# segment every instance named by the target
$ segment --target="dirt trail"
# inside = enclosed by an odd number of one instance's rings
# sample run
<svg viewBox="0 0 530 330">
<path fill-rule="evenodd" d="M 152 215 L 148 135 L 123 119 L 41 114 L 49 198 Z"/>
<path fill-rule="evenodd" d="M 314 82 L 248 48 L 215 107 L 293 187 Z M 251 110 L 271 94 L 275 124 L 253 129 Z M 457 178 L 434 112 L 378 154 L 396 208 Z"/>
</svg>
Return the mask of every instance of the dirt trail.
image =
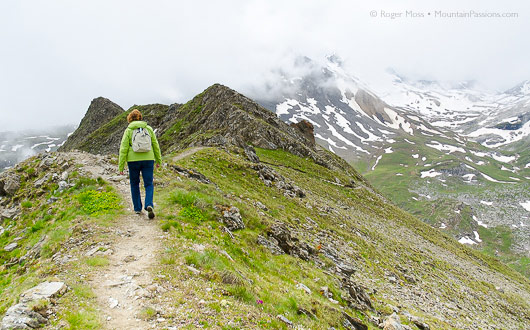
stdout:
<svg viewBox="0 0 530 330">
<path fill-rule="evenodd" d="M 116 238 L 110 248 L 113 252 L 108 255 L 109 265 L 91 274 L 90 283 L 97 298 L 98 304 L 105 320 L 105 329 L 139 329 L 156 328 L 155 324 L 140 319 L 141 311 L 148 305 L 147 300 L 152 297 L 157 287 L 153 280 L 152 269 L 157 262 L 157 254 L 160 250 L 163 233 L 157 224 L 157 220 L 148 220 L 145 212 L 141 215 L 137 215 L 133 212 L 128 181 L 126 177 L 116 175 L 117 171 L 116 167 L 105 162 L 96 162 L 85 154 L 77 154 L 76 162 L 83 164 L 82 169 L 94 177 L 101 177 L 114 185 L 127 205 L 126 214 L 117 219 L 115 225 Z"/>
<path fill-rule="evenodd" d="M 193 147 L 189 149 L 182 152 L 175 156 L 172 160 L 175 162 L 186 157 L 191 155 L 205 148 L 206 147 Z"/>
</svg>

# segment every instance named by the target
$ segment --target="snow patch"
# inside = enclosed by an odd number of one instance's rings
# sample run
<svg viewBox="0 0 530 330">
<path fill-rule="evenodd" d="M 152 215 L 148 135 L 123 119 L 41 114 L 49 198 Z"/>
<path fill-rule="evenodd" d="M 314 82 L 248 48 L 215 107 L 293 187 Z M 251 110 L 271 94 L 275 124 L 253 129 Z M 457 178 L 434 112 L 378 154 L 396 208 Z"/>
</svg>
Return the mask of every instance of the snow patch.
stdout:
<svg viewBox="0 0 530 330">
<path fill-rule="evenodd" d="M 465 236 L 461 238 L 457 241 L 462 244 L 467 244 L 472 245 L 477 244 L 476 242 L 471 239 L 467 236 Z"/>
<path fill-rule="evenodd" d="M 422 171 L 421 174 L 421 178 L 431 177 L 435 177 L 443 174 L 439 172 L 437 172 L 433 169 L 432 169 L 428 171 Z"/>
<path fill-rule="evenodd" d="M 431 144 L 426 144 L 426 146 L 436 149 L 440 151 L 448 151 L 449 153 L 450 154 L 454 152 L 466 153 L 466 152 L 463 148 L 445 144 L 443 144 L 437 141 L 431 141 Z"/>
<path fill-rule="evenodd" d="M 488 206 L 492 206 L 493 204 L 493 202 L 490 202 L 481 200 L 480 203 Z"/>
<path fill-rule="evenodd" d="M 413 129 L 411 127 L 410 123 L 408 122 L 396 112 L 391 109 L 385 107 L 384 110 L 390 118 L 393 124 L 387 123 L 386 122 L 386 126 L 390 127 L 397 130 L 401 129 L 407 133 L 411 135 L 414 135 Z"/>
<path fill-rule="evenodd" d="M 382 155 L 380 155 L 376 160 L 375 164 L 373 165 L 371 169 L 373 170 L 371 171 L 375 170 L 375 168 L 382 157 Z"/>
<path fill-rule="evenodd" d="M 474 214 L 472 217 L 474 221 L 476 221 L 478 225 L 484 227 L 484 228 L 488 228 L 487 224 L 484 223 L 479 220 L 478 219 Z"/>
<path fill-rule="evenodd" d="M 13 146 L 11 150 L 13 152 L 15 152 L 19 149 L 25 145 L 22 144 L 18 144 L 14 146 Z"/>
<path fill-rule="evenodd" d="M 385 153 L 389 154 L 392 153 L 393 153 L 392 147 L 390 147 L 385 149 L 384 148 Z"/>
<path fill-rule="evenodd" d="M 414 154 L 411 156 L 415 159 L 418 159 L 419 158 L 419 154 Z"/>
<path fill-rule="evenodd" d="M 527 202 L 521 202 L 520 204 L 523 208 L 529 212 L 530 212 L 530 201 L 525 201 Z"/>
<path fill-rule="evenodd" d="M 438 228 L 443 229 L 447 228 L 446 224 L 445 223 L 441 223 L 440 227 Z"/>
<path fill-rule="evenodd" d="M 483 241 L 481 240 L 479 235 L 477 231 L 473 231 L 475 238 L 474 238 L 476 242 L 480 243 L 481 242 Z"/>
</svg>

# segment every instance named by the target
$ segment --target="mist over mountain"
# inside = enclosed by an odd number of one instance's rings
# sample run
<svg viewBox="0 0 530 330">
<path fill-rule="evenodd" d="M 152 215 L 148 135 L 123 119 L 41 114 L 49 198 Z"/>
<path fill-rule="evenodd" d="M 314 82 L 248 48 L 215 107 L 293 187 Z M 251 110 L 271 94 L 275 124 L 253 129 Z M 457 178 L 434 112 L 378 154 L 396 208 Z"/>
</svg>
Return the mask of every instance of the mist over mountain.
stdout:
<svg viewBox="0 0 530 330">
<path fill-rule="evenodd" d="M 75 129 L 76 125 L 65 125 L 67 126 L 52 127 L 44 129 L 0 132 L 0 171 L 9 168 L 26 159 L 42 152 L 51 152 L 56 150 L 65 142 L 67 138 Z"/>
</svg>

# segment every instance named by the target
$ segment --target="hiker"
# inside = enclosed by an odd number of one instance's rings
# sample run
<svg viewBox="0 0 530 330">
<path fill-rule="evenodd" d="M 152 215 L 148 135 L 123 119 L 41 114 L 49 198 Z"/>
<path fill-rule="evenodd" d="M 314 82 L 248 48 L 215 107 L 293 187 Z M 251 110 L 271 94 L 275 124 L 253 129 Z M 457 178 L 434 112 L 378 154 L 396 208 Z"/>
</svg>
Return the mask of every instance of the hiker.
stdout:
<svg viewBox="0 0 530 330">
<path fill-rule="evenodd" d="M 142 115 L 139 110 L 133 109 L 127 117 L 129 124 L 122 137 L 119 155 L 119 171 L 122 176 L 126 161 L 128 166 L 132 198 L 135 214 L 142 214 L 142 202 L 140 190 L 140 173 L 141 171 L 145 189 L 145 209 L 148 213 L 148 218 L 152 220 L 155 216 L 153 201 L 154 190 L 153 179 L 154 166 L 159 167 L 161 163 L 161 154 L 158 142 L 152 128 L 144 121 L 142 121 Z"/>
</svg>

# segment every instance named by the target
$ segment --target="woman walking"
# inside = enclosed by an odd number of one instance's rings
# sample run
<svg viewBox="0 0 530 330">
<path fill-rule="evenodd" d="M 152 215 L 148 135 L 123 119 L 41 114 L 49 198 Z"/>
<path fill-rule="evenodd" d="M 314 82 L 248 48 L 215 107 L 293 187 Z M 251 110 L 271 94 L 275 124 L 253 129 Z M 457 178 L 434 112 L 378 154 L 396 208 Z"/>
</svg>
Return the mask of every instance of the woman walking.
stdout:
<svg viewBox="0 0 530 330">
<path fill-rule="evenodd" d="M 154 164 L 158 168 L 161 163 L 161 154 L 158 142 L 152 128 L 144 121 L 142 121 L 142 115 L 139 110 L 134 109 L 127 117 L 129 124 L 122 137 L 119 155 L 119 170 L 122 175 L 127 161 L 129 172 L 131 193 L 135 214 L 142 214 L 142 201 L 140 191 L 140 173 L 142 174 L 145 190 L 145 201 L 144 205 L 150 219 L 155 218 L 153 200 L 154 191 L 153 180 Z"/>
</svg>

